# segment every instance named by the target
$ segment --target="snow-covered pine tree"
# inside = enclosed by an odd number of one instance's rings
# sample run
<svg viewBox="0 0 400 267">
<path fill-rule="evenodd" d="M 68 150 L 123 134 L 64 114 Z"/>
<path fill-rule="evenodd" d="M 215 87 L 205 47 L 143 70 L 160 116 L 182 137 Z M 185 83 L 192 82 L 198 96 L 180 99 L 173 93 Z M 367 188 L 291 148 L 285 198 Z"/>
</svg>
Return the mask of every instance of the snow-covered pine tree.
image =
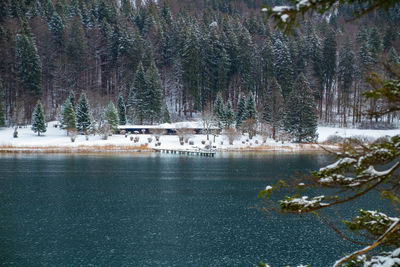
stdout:
<svg viewBox="0 0 400 267">
<path fill-rule="evenodd" d="M 119 121 L 119 125 L 126 125 L 126 108 L 123 97 L 122 95 L 119 95 L 118 100 L 118 107 Z"/>
<path fill-rule="evenodd" d="M 73 106 L 70 100 L 70 98 L 67 98 L 63 106 L 62 111 L 62 120 L 61 125 L 62 123 L 62 128 L 67 130 L 67 135 L 69 135 L 69 132 L 75 130 L 76 130 L 76 121 L 75 112 L 73 108 Z"/>
<path fill-rule="evenodd" d="M 219 93 L 216 98 L 215 103 L 214 101 L 213 111 L 214 115 L 217 119 L 218 123 L 218 127 L 221 128 L 223 127 L 223 124 L 225 120 L 225 115 L 224 106 L 222 98 L 222 95 Z"/>
<path fill-rule="evenodd" d="M 392 47 L 391 47 L 388 52 L 386 56 L 386 59 L 389 64 L 399 64 L 400 62 L 400 58 L 396 50 Z"/>
<path fill-rule="evenodd" d="M 234 113 L 232 108 L 232 104 L 230 100 L 228 100 L 227 105 L 226 104 L 224 115 L 225 113 L 225 121 L 224 119 L 225 128 L 231 128 L 231 127 L 234 123 L 235 122 Z"/>
<path fill-rule="evenodd" d="M 264 102 L 263 119 L 266 122 L 271 126 L 272 130 L 272 138 L 276 140 L 276 133 L 282 126 L 285 113 L 284 99 L 283 98 L 280 86 L 274 77 L 273 77 L 269 83 L 271 85 L 267 88 Z"/>
<path fill-rule="evenodd" d="M 383 46 L 381 38 L 376 27 L 372 27 L 370 30 L 370 31 L 368 39 L 368 45 L 373 56 L 376 61 L 378 61 L 378 58 L 381 53 L 383 50 Z"/>
<path fill-rule="evenodd" d="M 370 50 L 367 42 L 363 42 L 365 43 L 362 43 L 359 49 L 359 57 L 361 65 L 361 70 L 365 73 L 369 72 L 369 70 L 373 67 L 374 63 L 374 59 L 372 54 Z"/>
<path fill-rule="evenodd" d="M 128 68 L 129 72 L 136 72 L 139 64 L 141 61 L 143 49 L 143 41 L 141 37 L 136 28 L 132 29 L 124 29 L 121 33 L 119 40 L 119 48 L 120 57 L 123 57 L 127 68 Z"/>
<path fill-rule="evenodd" d="M 240 97 L 237 107 L 236 118 L 236 128 L 239 128 L 241 125 L 246 116 L 246 102 L 244 98 L 242 97 Z"/>
<path fill-rule="evenodd" d="M 40 136 L 40 133 L 42 133 L 46 132 L 46 125 L 43 112 L 42 105 L 39 99 L 32 115 L 32 124 L 31 129 Z"/>
<path fill-rule="evenodd" d="M 118 113 L 116 108 L 113 102 L 111 100 L 105 111 L 105 118 L 106 122 L 110 127 L 113 131 L 117 131 L 119 122 Z"/>
<path fill-rule="evenodd" d="M 257 118 L 257 114 L 255 100 L 252 92 L 248 96 L 246 103 L 246 109 L 245 107 L 246 113 L 245 120 L 250 119 L 256 120 Z"/>
<path fill-rule="evenodd" d="M 85 93 L 82 93 L 80 97 L 76 113 L 77 130 L 86 134 L 88 133 L 91 128 L 92 124 L 91 113 L 89 103 L 88 101 Z"/>
<path fill-rule="evenodd" d="M 286 100 L 291 90 L 293 85 L 294 77 L 293 63 L 288 47 L 285 43 L 281 38 L 278 37 L 274 39 L 273 45 L 274 63 L 273 67 L 276 79 L 281 86 L 283 96 Z"/>
<path fill-rule="evenodd" d="M 54 41 L 56 45 L 61 46 L 62 46 L 64 41 L 63 38 L 64 30 L 65 26 L 63 21 L 60 16 L 55 10 L 48 24 L 49 28 L 51 31 L 54 37 Z"/>
<path fill-rule="evenodd" d="M 313 95 L 310 86 L 303 73 L 301 73 L 297 78 L 295 83 L 293 89 L 288 98 L 287 106 L 286 115 L 284 123 L 285 130 L 291 135 L 296 142 L 310 142 L 314 141 L 317 137 L 317 118 L 315 105 Z"/>
</svg>

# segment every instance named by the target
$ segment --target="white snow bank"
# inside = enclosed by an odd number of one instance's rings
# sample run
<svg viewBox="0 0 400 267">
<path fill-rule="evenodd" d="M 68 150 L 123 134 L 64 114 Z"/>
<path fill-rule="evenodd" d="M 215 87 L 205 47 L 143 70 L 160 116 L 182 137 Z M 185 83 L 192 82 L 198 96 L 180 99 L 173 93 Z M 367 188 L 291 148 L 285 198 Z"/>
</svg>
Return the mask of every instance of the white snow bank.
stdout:
<svg viewBox="0 0 400 267">
<path fill-rule="evenodd" d="M 78 135 L 74 143 L 71 142 L 70 137 L 66 136 L 66 131 L 54 127 L 58 122 L 49 122 L 46 132 L 38 136 L 28 127 L 23 127 L 18 129 L 18 138 L 13 138 L 13 128 L 0 128 L 0 146 L 16 148 L 20 147 L 27 148 L 65 147 L 72 148 L 95 146 L 111 146 L 130 147 L 144 145 L 148 145 L 149 148 L 155 148 L 156 141 L 154 136 L 150 135 L 131 135 L 127 137 L 123 135 L 114 135 L 109 137 L 108 140 L 102 140 L 99 135 L 93 136 L 91 135 L 87 141 L 83 135 Z M 258 135 L 250 140 L 247 135 L 242 135 L 239 139 L 234 141 L 233 145 L 229 145 L 228 138 L 222 134 L 217 136 L 209 135 L 209 141 L 206 135 L 192 135 L 189 140 L 191 141 L 192 145 L 188 143 L 181 145 L 178 136 L 174 135 L 164 135 L 160 137 L 161 145 L 157 148 L 170 149 L 204 149 L 205 145 L 210 145 L 214 149 L 222 151 L 233 150 L 266 150 L 289 151 L 298 151 L 318 149 L 318 145 L 300 145 L 287 142 L 278 142 L 268 138 L 264 144 L 262 137 Z M 329 135 L 339 135 L 345 137 L 365 135 L 376 138 L 387 135 L 392 136 L 396 134 L 400 134 L 400 130 L 367 130 L 349 129 L 325 127 L 318 127 L 319 136 L 318 141 L 323 143 Z M 151 127 L 178 128 L 202 128 L 202 121 L 196 121 L 194 122 L 182 122 L 171 124 L 155 125 Z M 139 137 L 139 143 L 132 142 L 130 137 Z M 139 125 L 131 126 L 135 128 L 144 128 L 144 126 Z M 149 137 L 151 141 L 149 144 Z"/>
<path fill-rule="evenodd" d="M 345 138 L 358 136 L 371 137 L 375 139 L 385 136 L 392 136 L 400 134 L 400 129 L 390 130 L 369 130 L 363 129 L 343 128 L 325 127 L 319 126 L 317 131 L 318 135 L 318 142 L 322 142 L 326 141 L 329 136 L 334 135 L 340 136 Z"/>
</svg>

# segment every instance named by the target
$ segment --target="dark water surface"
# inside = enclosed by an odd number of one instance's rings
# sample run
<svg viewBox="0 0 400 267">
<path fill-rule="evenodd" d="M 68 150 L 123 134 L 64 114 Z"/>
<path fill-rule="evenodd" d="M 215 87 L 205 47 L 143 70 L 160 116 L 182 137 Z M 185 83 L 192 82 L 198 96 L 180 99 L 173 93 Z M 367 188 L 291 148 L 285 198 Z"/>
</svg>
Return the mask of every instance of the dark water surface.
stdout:
<svg viewBox="0 0 400 267">
<path fill-rule="evenodd" d="M 261 204 L 257 197 L 258 191 L 278 180 L 292 175 L 296 172 L 319 167 L 328 162 L 327 155 L 295 154 L 225 154 L 212 158 L 146 154 L 142 155 L 0 155 L 0 265 L 9 266 L 255 266 L 260 260 L 275 266 L 293 265 L 302 263 L 314 266 L 329 266 L 340 256 L 357 248 L 353 245 L 344 242 L 331 230 L 314 217 L 284 216 L 273 214 L 265 214 L 249 207 Z M 363 198 L 357 205 L 364 208 L 374 207 L 376 199 Z M 341 210 L 350 215 L 355 215 L 349 205 Z"/>
</svg>

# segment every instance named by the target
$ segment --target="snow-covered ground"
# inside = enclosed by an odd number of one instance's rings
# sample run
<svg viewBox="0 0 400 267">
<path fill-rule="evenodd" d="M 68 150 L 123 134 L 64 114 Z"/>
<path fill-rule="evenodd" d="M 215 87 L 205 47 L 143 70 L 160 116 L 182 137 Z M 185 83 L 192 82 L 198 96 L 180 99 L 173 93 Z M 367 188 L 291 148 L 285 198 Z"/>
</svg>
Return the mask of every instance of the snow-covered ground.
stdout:
<svg viewBox="0 0 400 267">
<path fill-rule="evenodd" d="M 123 135 L 114 135 L 109 137 L 108 140 L 102 140 L 99 135 L 94 136 L 90 136 L 88 141 L 83 135 L 78 135 L 74 143 L 66 134 L 66 131 L 53 127 L 57 122 L 50 122 L 45 133 L 39 136 L 31 131 L 30 127 L 23 127 L 18 129 L 18 138 L 13 138 L 14 128 L 0 128 L 0 151 L 25 150 L 50 150 L 61 151 L 65 150 L 74 151 L 78 150 L 87 151 L 128 151 L 143 150 L 155 148 L 155 137 L 152 135 L 130 135 L 126 137 Z M 186 143 L 182 146 L 177 135 L 165 135 L 160 138 L 161 145 L 156 148 L 173 149 L 192 149 L 203 148 L 209 143 L 214 149 L 221 150 L 269 150 L 292 151 L 308 150 L 319 149 L 318 145 L 300 145 L 287 142 L 279 142 L 269 139 L 263 144 L 261 136 L 257 136 L 250 140 L 244 135 L 238 140 L 234 141 L 234 145 L 229 145 L 228 138 L 224 135 L 216 136 L 214 142 L 214 136 L 210 135 L 208 142 L 206 135 L 192 135 L 189 140 L 193 142 L 193 146 Z M 338 135 L 343 137 L 360 136 L 375 138 L 388 135 L 389 136 L 400 134 L 400 130 L 366 130 L 325 127 L 319 127 L 318 130 L 319 135 L 318 142 L 322 143 L 331 135 Z M 181 127 L 188 127 L 188 123 L 177 123 L 177 125 L 168 125 L 168 127 L 176 126 Z M 135 143 L 131 141 L 131 137 L 139 137 L 139 142 Z M 192 122 L 189 126 L 194 126 Z M 151 142 L 148 141 L 151 137 Z"/>
<path fill-rule="evenodd" d="M 380 137 L 387 136 L 392 136 L 400 134 L 400 129 L 388 130 L 372 130 L 362 129 L 346 128 L 342 128 L 324 127 L 320 126 L 322 127 L 318 127 L 318 142 L 322 142 L 326 141 L 329 136 L 334 135 L 340 136 L 345 138 L 352 137 L 365 137 L 369 139 L 376 139 Z"/>
</svg>

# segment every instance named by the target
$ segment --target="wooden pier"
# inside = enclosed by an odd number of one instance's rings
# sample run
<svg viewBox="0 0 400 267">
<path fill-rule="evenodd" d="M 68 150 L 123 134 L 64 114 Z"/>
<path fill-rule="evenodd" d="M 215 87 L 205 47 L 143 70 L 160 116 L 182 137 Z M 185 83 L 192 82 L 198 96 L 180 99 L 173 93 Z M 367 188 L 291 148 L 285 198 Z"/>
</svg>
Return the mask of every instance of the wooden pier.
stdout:
<svg viewBox="0 0 400 267">
<path fill-rule="evenodd" d="M 215 151 L 205 150 L 197 149 L 199 150 L 191 149 L 193 150 L 187 149 L 183 150 L 175 149 L 170 149 L 154 148 L 156 152 L 171 154 L 191 155 L 192 155 L 208 157 L 214 157 L 216 152 Z"/>
</svg>

